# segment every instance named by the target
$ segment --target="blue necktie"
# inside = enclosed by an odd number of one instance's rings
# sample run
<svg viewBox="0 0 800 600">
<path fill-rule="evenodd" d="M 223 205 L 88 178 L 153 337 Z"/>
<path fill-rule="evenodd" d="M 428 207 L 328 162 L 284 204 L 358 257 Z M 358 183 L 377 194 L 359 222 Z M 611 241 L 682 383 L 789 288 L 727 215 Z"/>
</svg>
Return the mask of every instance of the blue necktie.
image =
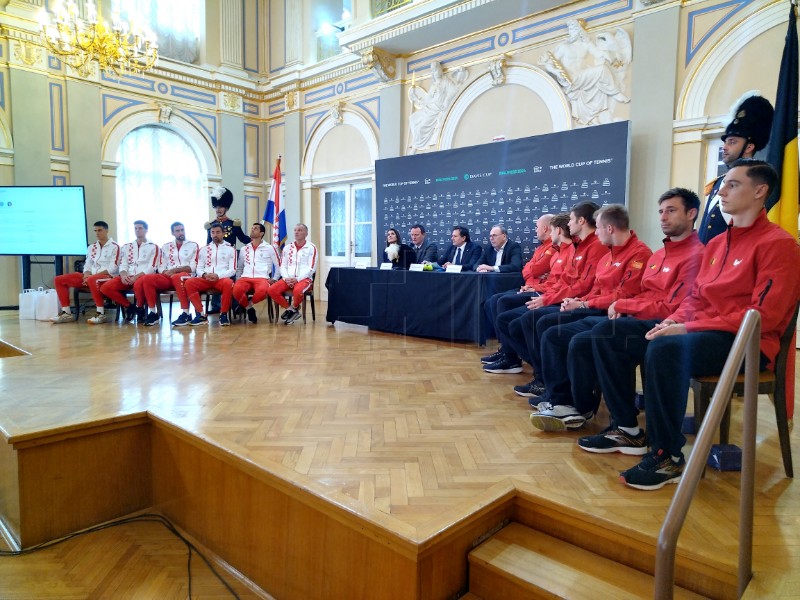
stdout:
<svg viewBox="0 0 800 600">
<path fill-rule="evenodd" d="M 461 263 L 462 248 L 460 246 L 457 250 L 455 259 L 454 264 L 456 265 L 460 265 Z"/>
</svg>

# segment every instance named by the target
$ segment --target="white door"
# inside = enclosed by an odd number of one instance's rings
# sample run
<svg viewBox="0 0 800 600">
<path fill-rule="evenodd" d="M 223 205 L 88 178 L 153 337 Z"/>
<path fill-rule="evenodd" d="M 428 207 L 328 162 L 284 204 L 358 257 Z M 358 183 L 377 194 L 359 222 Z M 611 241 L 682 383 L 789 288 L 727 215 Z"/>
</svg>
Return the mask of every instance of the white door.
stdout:
<svg viewBox="0 0 800 600">
<path fill-rule="evenodd" d="M 323 224 L 322 239 L 322 258 L 318 280 L 324 284 L 320 288 L 322 300 L 327 300 L 327 291 L 324 286 L 330 267 L 354 267 L 357 261 L 364 261 L 369 265 L 373 265 L 376 242 L 373 232 L 373 195 L 371 182 L 365 184 L 351 184 L 327 187 L 321 190 L 321 220 Z"/>
</svg>

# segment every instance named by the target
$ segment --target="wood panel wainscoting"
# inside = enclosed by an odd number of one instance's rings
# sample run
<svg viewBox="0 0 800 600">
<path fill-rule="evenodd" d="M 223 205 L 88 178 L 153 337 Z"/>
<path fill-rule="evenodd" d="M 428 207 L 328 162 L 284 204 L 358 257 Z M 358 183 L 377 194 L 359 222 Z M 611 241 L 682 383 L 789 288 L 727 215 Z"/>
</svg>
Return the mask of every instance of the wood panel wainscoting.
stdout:
<svg viewBox="0 0 800 600">
<path fill-rule="evenodd" d="M 264 324 L 182 330 L 126 326 L 19 322 L 12 313 L 0 315 L 0 337 L 31 354 L 1 359 L 0 368 L 0 470 L 0 515 L 3 535 L 12 547 L 26 547 L 109 519 L 147 509 L 158 511 L 267 593 L 279 599 L 447 599 L 468 591 L 468 552 L 494 532 L 514 521 L 647 572 L 652 572 L 656 537 L 674 488 L 648 493 L 628 489 L 617 483 L 617 473 L 631 463 L 631 457 L 586 454 L 575 447 L 575 433 L 543 434 L 531 429 L 524 400 L 508 392 L 530 375 L 487 376 L 478 365 L 485 348 L 334 328 L 321 323 L 289 326 Z M 738 474 L 708 471 L 679 542 L 676 581 L 685 588 L 713 598 L 735 598 Z M 800 564 L 795 524 L 800 514 L 800 491 L 784 477 L 768 400 L 760 399 L 754 570 L 763 589 L 775 590 Z M 605 427 L 605 414 L 584 429 L 591 432 Z M 733 431 L 738 431 L 741 417 L 734 404 Z"/>
</svg>

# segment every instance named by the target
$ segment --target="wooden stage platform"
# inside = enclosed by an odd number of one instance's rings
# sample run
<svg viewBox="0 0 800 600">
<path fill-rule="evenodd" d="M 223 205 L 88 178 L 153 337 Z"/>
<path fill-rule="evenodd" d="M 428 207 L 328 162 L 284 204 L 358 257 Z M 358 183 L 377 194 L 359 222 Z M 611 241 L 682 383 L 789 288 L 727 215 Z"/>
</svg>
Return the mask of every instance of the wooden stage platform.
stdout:
<svg viewBox="0 0 800 600">
<path fill-rule="evenodd" d="M 675 486 L 655 492 L 632 491 L 618 483 L 617 472 L 635 463 L 636 457 L 588 454 L 576 448 L 576 433 L 544 434 L 530 427 L 526 400 L 515 395 L 511 386 L 526 382 L 531 375 L 487 375 L 479 367 L 483 348 L 332 327 L 321 320 L 287 326 L 268 324 L 265 312 L 258 325 L 240 324 L 178 329 L 125 325 L 18 321 L 16 312 L 1 312 L 0 340 L 27 353 L 0 350 L 0 443 L 0 513 L 3 535 L 12 546 L 28 546 L 118 516 L 149 508 L 160 511 L 276 599 L 454 598 L 468 589 L 467 554 L 476 544 L 509 522 L 519 522 L 588 548 L 604 547 L 605 553 L 646 571 L 652 568 L 655 539 Z M 783 474 L 772 407 L 762 396 L 759 412 L 753 588 L 778 597 L 800 564 L 800 487 Z M 708 471 L 679 542 L 677 577 L 684 586 L 711 597 L 732 597 L 735 584 L 739 474 Z M 734 404 L 732 442 L 740 436 L 740 411 Z M 608 417 L 603 414 L 582 431 L 600 431 Z M 793 448 L 800 447 L 797 431 L 792 434 Z"/>
</svg>

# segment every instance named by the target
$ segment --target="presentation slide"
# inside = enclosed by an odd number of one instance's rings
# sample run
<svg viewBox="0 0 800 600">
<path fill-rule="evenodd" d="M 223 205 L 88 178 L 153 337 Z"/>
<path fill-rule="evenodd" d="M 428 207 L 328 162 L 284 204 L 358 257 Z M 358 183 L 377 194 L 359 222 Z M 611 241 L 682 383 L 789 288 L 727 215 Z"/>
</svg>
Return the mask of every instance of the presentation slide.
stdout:
<svg viewBox="0 0 800 600">
<path fill-rule="evenodd" d="M 88 243 L 84 188 L 80 186 L 30 187 L 0 187 L 0 255 L 85 255 Z"/>
<path fill-rule="evenodd" d="M 519 242 L 526 260 L 537 247 L 535 222 L 541 214 L 565 212 L 578 201 L 589 200 L 601 205 L 612 203 L 627 204 L 629 139 L 629 121 L 488 144 L 376 161 L 377 241 L 379 256 L 385 246 L 384 234 L 389 227 L 397 228 L 405 242 L 409 243 L 409 227 L 415 223 L 422 223 L 429 232 L 429 238 L 438 244 L 440 253 L 449 248 L 451 228 L 457 225 L 470 229 L 472 241 L 487 245 L 490 228 L 498 223 L 506 226 L 510 239 Z"/>
</svg>

